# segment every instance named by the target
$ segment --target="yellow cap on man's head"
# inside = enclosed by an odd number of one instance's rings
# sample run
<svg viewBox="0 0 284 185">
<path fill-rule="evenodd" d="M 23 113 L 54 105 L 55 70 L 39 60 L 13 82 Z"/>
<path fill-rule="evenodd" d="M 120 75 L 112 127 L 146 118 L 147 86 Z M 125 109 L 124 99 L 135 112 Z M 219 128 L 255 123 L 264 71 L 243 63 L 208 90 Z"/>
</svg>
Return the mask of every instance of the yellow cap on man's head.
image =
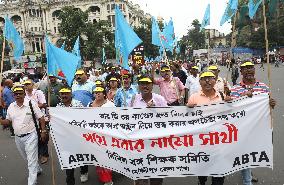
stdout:
<svg viewBox="0 0 284 185">
<path fill-rule="evenodd" d="M 215 77 L 214 73 L 209 71 L 210 72 L 203 72 L 200 76 L 200 78 L 207 77 Z"/>
<path fill-rule="evenodd" d="M 75 74 L 76 75 L 81 75 L 85 73 L 84 70 L 77 70 Z"/>
<path fill-rule="evenodd" d="M 24 81 L 22 84 L 25 85 L 31 84 L 33 83 L 29 80 Z"/>
<path fill-rule="evenodd" d="M 25 90 L 21 87 L 16 87 L 12 90 L 14 91 L 12 92 L 23 91 Z"/>
<path fill-rule="evenodd" d="M 245 61 L 242 65 L 241 63 L 241 67 L 254 66 L 254 64 L 252 62 L 248 61 L 246 63 Z"/>
<path fill-rule="evenodd" d="M 218 67 L 214 65 L 212 65 L 208 67 L 208 70 L 218 70 Z"/>
<path fill-rule="evenodd" d="M 144 77 L 146 78 L 142 78 L 137 81 L 139 82 L 145 82 L 152 83 L 152 80 L 148 77 Z"/>
<path fill-rule="evenodd" d="M 103 92 L 105 89 L 101 87 L 97 87 L 92 91 L 95 92 Z"/>
<path fill-rule="evenodd" d="M 58 92 L 61 93 L 71 93 L 71 90 L 67 88 L 63 88 Z"/>
<path fill-rule="evenodd" d="M 190 68 L 198 70 L 199 68 L 197 66 L 193 66 Z"/>
</svg>

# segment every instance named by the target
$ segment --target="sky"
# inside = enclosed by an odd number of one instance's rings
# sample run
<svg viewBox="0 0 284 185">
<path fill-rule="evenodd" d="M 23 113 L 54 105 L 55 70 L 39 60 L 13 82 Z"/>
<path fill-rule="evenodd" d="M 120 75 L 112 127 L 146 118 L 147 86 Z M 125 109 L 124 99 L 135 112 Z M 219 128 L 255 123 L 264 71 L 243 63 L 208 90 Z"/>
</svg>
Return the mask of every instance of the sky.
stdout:
<svg viewBox="0 0 284 185">
<path fill-rule="evenodd" d="M 231 30 L 231 23 L 225 23 L 221 28 L 220 21 L 222 16 L 225 10 L 228 0 L 130 0 L 135 4 L 139 4 L 141 8 L 145 13 L 149 13 L 153 16 L 159 16 L 163 17 L 167 21 L 172 17 L 174 24 L 176 35 L 180 38 L 187 33 L 187 31 L 191 24 L 194 19 L 198 19 L 201 24 L 207 5 L 210 3 L 211 9 L 211 24 L 205 28 L 212 29 L 216 29 L 223 33 L 228 34 Z"/>
</svg>

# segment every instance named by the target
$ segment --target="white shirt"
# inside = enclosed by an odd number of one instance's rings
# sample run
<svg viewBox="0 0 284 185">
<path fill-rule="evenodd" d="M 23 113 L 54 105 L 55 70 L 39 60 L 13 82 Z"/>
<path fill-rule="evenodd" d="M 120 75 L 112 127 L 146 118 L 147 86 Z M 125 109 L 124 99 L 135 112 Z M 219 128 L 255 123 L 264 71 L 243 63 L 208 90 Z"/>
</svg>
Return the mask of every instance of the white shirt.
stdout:
<svg viewBox="0 0 284 185">
<path fill-rule="evenodd" d="M 107 102 L 100 107 L 115 107 L 115 104 L 112 102 L 108 100 L 107 101 Z"/>
<path fill-rule="evenodd" d="M 40 90 L 33 89 L 32 94 L 30 97 L 26 91 L 26 93 L 25 100 L 29 101 L 30 100 L 34 101 L 34 102 L 42 104 L 46 103 L 46 101 L 44 93 Z"/>
<path fill-rule="evenodd" d="M 33 120 L 31 110 L 29 106 L 29 101 L 25 100 L 22 106 L 20 108 L 15 101 L 8 107 L 6 119 L 11 121 L 14 129 L 15 135 L 18 135 L 30 133 L 34 131 L 35 131 L 35 124 Z M 43 114 L 35 102 L 32 101 L 33 109 L 37 120 L 45 115 L 43 115 Z"/>
<path fill-rule="evenodd" d="M 198 92 L 202 89 L 201 88 L 199 81 L 199 75 L 196 76 L 198 77 L 194 77 L 193 75 L 191 75 L 187 77 L 185 87 L 186 88 L 188 89 L 188 97 L 189 97 L 193 94 Z"/>
<path fill-rule="evenodd" d="M 226 81 L 226 80 L 220 77 L 219 76 L 214 87 L 216 91 L 224 93 L 224 85 Z M 231 87 L 229 83 L 227 81 L 227 86 L 230 90 L 231 88 Z"/>
</svg>

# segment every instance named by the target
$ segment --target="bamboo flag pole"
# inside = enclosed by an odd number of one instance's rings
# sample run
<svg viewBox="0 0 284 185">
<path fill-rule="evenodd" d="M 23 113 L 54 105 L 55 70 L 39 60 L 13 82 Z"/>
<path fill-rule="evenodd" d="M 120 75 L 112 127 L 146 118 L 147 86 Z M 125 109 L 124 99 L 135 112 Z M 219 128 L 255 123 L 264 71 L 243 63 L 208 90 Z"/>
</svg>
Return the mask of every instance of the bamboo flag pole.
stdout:
<svg viewBox="0 0 284 185">
<path fill-rule="evenodd" d="M 269 86 L 270 89 L 272 88 L 271 77 L 271 67 L 269 61 L 269 43 L 268 39 L 267 24 L 266 11 L 265 0 L 262 0 L 263 8 L 264 25 L 265 35 L 265 42 L 266 52 L 267 66 L 267 70 Z M 273 128 L 272 109 L 270 105 L 270 112 L 271 124 L 271 128 Z M 272 95 L 272 91 L 270 90 L 270 98 Z"/>
<path fill-rule="evenodd" d="M 5 35 L 4 34 L 3 41 L 2 48 L 3 46 L 2 51 L 1 65 L 0 74 L 0 85 L 2 83 L 2 79 L 3 77 L 2 76 L 3 72 L 4 60 L 5 50 L 6 44 L 4 43 L 6 43 L 5 39 Z"/>
<path fill-rule="evenodd" d="M 50 148 L 51 159 L 51 163 L 52 179 L 52 185 L 56 185 L 55 178 L 54 162 L 54 153 L 53 148 L 52 146 L 48 147 Z M 47 82 L 48 86 L 47 85 L 48 89 L 48 97 L 47 95 L 48 101 L 48 107 L 50 107 L 50 100 L 51 92 L 50 83 L 48 71 L 48 62 L 47 60 L 46 71 Z M 46 36 L 44 39 L 45 44 L 46 42 L 49 42 L 46 40 Z M 47 48 L 44 49 L 47 50 Z M 43 45 L 45 46 L 47 45 Z M 49 111 L 48 112 L 49 114 Z"/>
<path fill-rule="evenodd" d="M 268 42 L 269 44 L 268 38 L 267 25 L 266 10 L 265 2 L 266 1 L 262 0 L 263 8 L 264 25 L 265 35 L 265 40 L 266 54 L 268 69 L 268 77 L 269 85 L 270 89 L 272 85 L 271 82 L 271 69 L 269 63 L 269 47 Z"/>
<path fill-rule="evenodd" d="M 230 53 L 230 58 L 229 56 L 230 64 L 233 57 L 233 53 L 232 49 L 235 47 L 236 43 L 236 33 L 235 35 L 236 29 L 236 23 L 238 14 L 238 10 L 237 9 L 235 16 L 234 15 L 233 28 L 231 38 L 231 44 Z M 228 82 L 229 74 L 230 65 L 229 68 L 227 72 L 226 78 L 226 82 L 227 80 Z"/>
</svg>

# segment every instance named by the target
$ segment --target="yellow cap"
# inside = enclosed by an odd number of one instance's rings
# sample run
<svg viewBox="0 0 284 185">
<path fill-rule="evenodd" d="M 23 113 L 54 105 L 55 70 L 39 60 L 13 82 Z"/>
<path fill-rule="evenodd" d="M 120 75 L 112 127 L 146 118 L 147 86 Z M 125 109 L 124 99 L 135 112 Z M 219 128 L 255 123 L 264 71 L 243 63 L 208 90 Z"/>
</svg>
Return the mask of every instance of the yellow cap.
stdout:
<svg viewBox="0 0 284 185">
<path fill-rule="evenodd" d="M 116 77 L 115 79 L 114 76 L 112 79 L 111 77 L 109 81 L 118 81 Z"/>
<path fill-rule="evenodd" d="M 218 70 L 218 67 L 214 65 L 212 65 L 208 67 L 208 70 Z"/>
<path fill-rule="evenodd" d="M 249 62 L 244 62 L 246 63 L 241 64 L 241 67 L 251 66 L 255 66 L 254 65 L 252 62 L 248 61 Z"/>
<path fill-rule="evenodd" d="M 200 76 L 200 78 L 207 77 L 215 77 L 215 75 L 211 72 L 203 72 Z"/>
<path fill-rule="evenodd" d="M 152 83 L 152 80 L 150 78 L 146 77 L 144 78 L 139 79 L 139 82 L 145 82 Z"/>
<path fill-rule="evenodd" d="M 169 71 L 170 71 L 170 68 L 167 66 L 163 66 L 165 67 L 162 67 L 160 71 L 162 72 Z"/>
<path fill-rule="evenodd" d="M 200 69 L 196 66 L 193 66 L 190 68 L 194 69 L 198 69 L 196 70 Z"/>
<path fill-rule="evenodd" d="M 58 92 L 61 93 L 71 93 L 71 90 L 67 88 L 63 88 Z"/>
<path fill-rule="evenodd" d="M 101 87 L 97 87 L 92 91 L 95 92 L 103 92 L 104 90 L 105 89 Z"/>
<path fill-rule="evenodd" d="M 99 80 L 98 80 L 94 82 L 96 83 L 94 84 L 98 85 L 102 85 L 102 82 Z"/>
<path fill-rule="evenodd" d="M 25 90 L 21 87 L 17 87 L 13 89 L 13 92 L 19 91 L 23 91 Z"/>
<path fill-rule="evenodd" d="M 77 70 L 75 74 L 76 75 L 81 75 L 85 73 L 83 70 Z"/>
<path fill-rule="evenodd" d="M 29 80 L 27 80 L 22 83 L 24 85 L 28 84 L 32 84 L 33 83 Z"/>
</svg>

